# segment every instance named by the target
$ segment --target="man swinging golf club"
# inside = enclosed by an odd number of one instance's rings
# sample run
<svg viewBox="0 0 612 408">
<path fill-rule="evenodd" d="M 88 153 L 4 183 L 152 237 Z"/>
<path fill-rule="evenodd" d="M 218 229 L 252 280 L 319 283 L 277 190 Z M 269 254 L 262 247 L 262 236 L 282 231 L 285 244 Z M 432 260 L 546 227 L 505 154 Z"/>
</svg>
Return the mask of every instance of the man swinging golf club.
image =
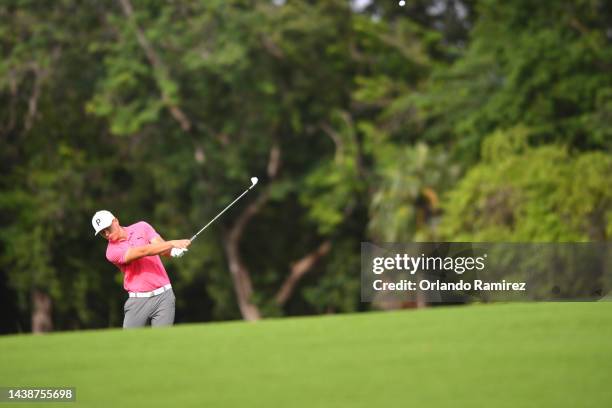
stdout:
<svg viewBox="0 0 612 408">
<path fill-rule="evenodd" d="M 92 223 L 96 235 L 101 232 L 102 236 L 109 241 L 106 253 L 107 259 L 118 267 L 124 274 L 124 288 L 130 293 L 124 307 L 124 328 L 143 327 L 150 318 L 152 326 L 164 326 L 173 324 L 175 311 L 175 297 L 172 291 L 169 279 L 158 255 L 180 257 L 187 251 L 187 247 L 209 226 L 235 203 L 257 185 L 258 177 L 251 177 L 251 185 L 246 190 L 227 206 L 189 240 L 164 241 L 158 233 L 147 223 L 143 221 L 123 228 L 117 219 L 109 211 L 103 210 L 96 213 L 92 219 Z"/>
<path fill-rule="evenodd" d="M 101 234 L 108 242 L 106 253 L 106 258 L 124 273 L 124 288 L 130 294 L 124 305 L 124 328 L 144 327 L 149 319 L 153 327 L 168 326 L 174 324 L 175 308 L 175 297 L 166 271 L 158 255 L 178 257 L 182 256 L 192 241 L 186 239 L 169 241 L 164 241 L 151 225 L 143 221 L 124 227 L 120 225 L 118 220 L 110 211 L 103 210 L 97 212 L 92 219 L 95 235 Z"/>
</svg>

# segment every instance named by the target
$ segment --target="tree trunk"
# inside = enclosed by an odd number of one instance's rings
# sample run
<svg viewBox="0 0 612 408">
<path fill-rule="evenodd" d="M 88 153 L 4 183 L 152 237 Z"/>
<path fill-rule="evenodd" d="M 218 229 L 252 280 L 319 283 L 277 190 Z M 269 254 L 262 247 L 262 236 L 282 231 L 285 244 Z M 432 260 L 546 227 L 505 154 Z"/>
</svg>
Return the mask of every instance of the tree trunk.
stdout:
<svg viewBox="0 0 612 408">
<path fill-rule="evenodd" d="M 328 254 L 331 249 L 331 240 L 327 240 L 320 244 L 318 248 L 292 264 L 290 269 L 290 273 L 282 284 L 275 297 L 276 303 L 281 306 L 285 304 L 292 294 L 297 284 L 302 277 L 315 265 L 318 260 Z"/>
<path fill-rule="evenodd" d="M 253 293 L 253 287 L 248 268 L 242 261 L 239 249 L 240 242 L 245 228 L 250 221 L 268 201 L 270 185 L 251 203 L 250 203 L 238 217 L 236 221 L 228 232 L 224 235 L 223 242 L 238 303 L 243 319 L 250 321 L 255 321 L 261 319 L 261 314 L 258 307 L 251 300 Z M 279 145 L 276 143 L 272 145 L 269 155 L 267 170 L 270 183 L 274 180 L 279 170 L 281 153 Z"/>
<path fill-rule="evenodd" d="M 257 306 L 250 301 L 253 293 L 253 288 L 248 269 L 241 260 L 239 250 L 240 234 L 236 234 L 235 227 L 224 239 L 224 248 L 228 259 L 229 267 L 240 311 L 244 320 L 251 321 L 255 321 L 260 319 L 261 315 Z"/>
<path fill-rule="evenodd" d="M 32 292 L 32 304 L 33 308 L 32 317 L 32 332 L 38 334 L 53 331 L 52 314 L 52 300 L 48 294 L 37 289 Z"/>
</svg>

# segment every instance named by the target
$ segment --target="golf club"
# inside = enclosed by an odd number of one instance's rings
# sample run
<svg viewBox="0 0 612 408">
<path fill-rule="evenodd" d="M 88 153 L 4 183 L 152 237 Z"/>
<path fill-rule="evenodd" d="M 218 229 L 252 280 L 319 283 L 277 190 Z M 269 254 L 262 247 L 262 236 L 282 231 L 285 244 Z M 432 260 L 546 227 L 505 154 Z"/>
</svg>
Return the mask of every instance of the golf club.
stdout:
<svg viewBox="0 0 612 408">
<path fill-rule="evenodd" d="M 218 214 L 207 224 L 194 235 L 190 240 L 191 241 L 192 241 L 202 232 L 210 225 L 220 216 L 235 203 L 249 191 L 258 183 L 258 178 L 256 177 L 251 177 L 251 186 L 248 188 L 239 196 L 226 207 Z"/>
</svg>

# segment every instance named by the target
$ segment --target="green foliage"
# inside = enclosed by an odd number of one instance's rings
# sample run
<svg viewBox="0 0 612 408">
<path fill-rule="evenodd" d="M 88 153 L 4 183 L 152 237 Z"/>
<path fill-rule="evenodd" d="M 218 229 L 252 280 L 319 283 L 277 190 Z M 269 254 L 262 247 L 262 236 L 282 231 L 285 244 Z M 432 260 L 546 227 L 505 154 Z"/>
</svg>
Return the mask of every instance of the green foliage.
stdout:
<svg viewBox="0 0 612 408">
<path fill-rule="evenodd" d="M 360 244 L 352 240 L 348 240 L 335 246 L 325 262 L 325 273 L 317 280 L 316 284 L 305 287 L 303 291 L 303 295 L 306 301 L 315 309 L 317 313 L 340 313 L 354 312 L 357 310 L 361 287 L 359 279 L 355 279 L 355 271 L 359 271 L 361 258 L 354 256 L 355 249 Z"/>
<path fill-rule="evenodd" d="M 464 55 L 450 67 L 439 66 L 426 90 L 413 97 L 413 106 L 417 113 L 411 121 L 424 127 L 423 138 L 433 141 L 456 141 L 456 152 L 464 161 L 475 162 L 480 152 L 480 142 L 497 129 L 506 129 L 522 123 L 531 129 L 533 139 L 539 144 L 558 142 L 584 150 L 610 148 L 609 96 L 612 78 L 608 73 L 612 58 L 607 31 L 611 10 L 601 2 L 582 1 L 578 2 L 503 2 L 490 0 L 480 2 L 477 7 L 478 19 L 471 33 L 471 40 Z"/>
<path fill-rule="evenodd" d="M 523 141 L 525 131 L 512 131 L 506 132 L 498 131 L 487 139 L 483 145 L 483 162 L 473 167 L 453 190 L 449 193 L 444 202 L 445 215 L 440 229 L 446 239 L 460 241 L 526 242 L 603 241 L 609 239 L 612 204 L 612 182 L 609 176 L 612 171 L 612 156 L 600 152 L 578 153 L 570 154 L 566 148 L 554 145 L 527 148 Z"/>
<path fill-rule="evenodd" d="M 306 175 L 303 187 L 300 192 L 300 201 L 309 210 L 309 217 L 318 225 L 318 232 L 322 234 L 328 234 L 335 230 L 344 220 L 348 211 L 356 205 L 357 193 L 362 190 L 364 185 L 359 173 L 359 152 L 354 130 L 346 112 L 339 112 L 331 118 L 335 120 L 330 124 L 340 130 L 327 129 L 328 136 L 333 140 L 335 147 L 335 153 L 333 161 L 327 159 L 316 164 L 311 172 Z"/>
<path fill-rule="evenodd" d="M 421 225 L 417 219 L 418 204 L 426 200 L 425 192 L 426 188 L 436 192 L 444 191 L 448 184 L 458 176 L 458 168 L 449 162 L 448 154 L 442 150 L 429 148 L 424 144 L 419 144 L 414 147 L 393 148 L 380 152 L 378 170 L 379 168 L 377 187 L 373 194 L 370 209 L 370 221 L 369 228 L 372 235 L 378 242 L 408 242 L 414 240 L 429 240 L 434 238 L 433 232 L 424 221 Z M 430 208 L 433 203 L 422 203 Z"/>
</svg>

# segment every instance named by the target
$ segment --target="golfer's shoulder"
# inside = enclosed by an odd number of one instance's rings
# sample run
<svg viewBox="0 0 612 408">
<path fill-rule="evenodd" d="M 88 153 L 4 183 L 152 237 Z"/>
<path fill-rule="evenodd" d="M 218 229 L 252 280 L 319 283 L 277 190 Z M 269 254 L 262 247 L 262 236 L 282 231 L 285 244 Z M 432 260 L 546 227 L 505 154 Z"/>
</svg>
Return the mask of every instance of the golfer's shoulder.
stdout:
<svg viewBox="0 0 612 408">
<path fill-rule="evenodd" d="M 129 226 L 128 228 L 135 230 L 147 230 L 152 228 L 152 227 L 148 222 L 144 221 L 139 221 Z"/>
</svg>

